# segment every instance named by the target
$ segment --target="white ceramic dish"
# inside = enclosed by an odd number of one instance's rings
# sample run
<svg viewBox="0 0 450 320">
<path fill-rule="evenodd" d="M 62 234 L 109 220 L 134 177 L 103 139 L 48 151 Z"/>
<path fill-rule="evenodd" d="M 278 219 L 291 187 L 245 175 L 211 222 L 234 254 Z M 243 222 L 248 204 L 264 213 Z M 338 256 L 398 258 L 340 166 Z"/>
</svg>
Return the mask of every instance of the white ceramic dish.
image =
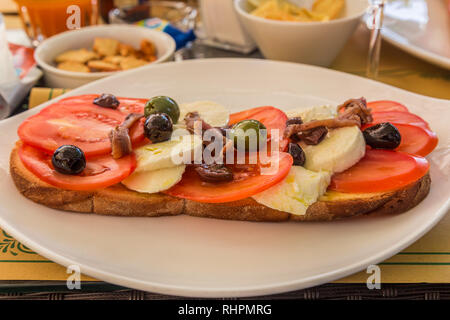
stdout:
<svg viewBox="0 0 450 320">
<path fill-rule="evenodd" d="M 254 16 L 248 13 L 250 8 L 247 0 L 234 0 L 235 7 L 241 22 L 255 41 L 262 53 L 267 59 L 287 61 L 324 66 L 329 66 L 334 60 L 358 25 L 368 6 L 368 0 L 347 0 L 345 8 L 341 18 L 327 22 L 300 22 L 280 21 L 272 20 Z"/>
<path fill-rule="evenodd" d="M 450 69 L 450 13 L 445 0 L 412 0 L 407 2 L 400 0 L 387 2 L 385 12 L 385 20 L 382 32 L 383 38 L 394 45 L 411 54 L 429 62 L 444 68 Z"/>
<path fill-rule="evenodd" d="M 138 49 L 141 39 L 147 39 L 151 41 L 155 44 L 157 51 L 157 60 L 151 63 L 152 65 L 171 60 L 175 50 L 175 42 L 168 34 L 143 27 L 127 25 L 104 25 L 102 26 L 91 26 L 76 30 L 64 32 L 49 38 L 42 42 L 35 51 L 35 59 L 40 67 L 44 70 L 44 77 L 48 87 L 59 88 L 75 88 L 90 82 L 96 80 L 115 74 L 117 72 L 104 72 L 84 73 L 61 70 L 55 67 L 54 60 L 56 56 L 68 50 L 84 48 L 88 49 L 92 49 L 94 38 L 99 37 L 112 38 L 131 45 Z"/>
<path fill-rule="evenodd" d="M 369 265 L 383 261 L 414 242 L 434 226 L 447 212 L 450 202 L 450 134 L 447 121 L 450 117 L 450 102 L 417 95 L 360 77 L 306 65 L 247 59 L 206 59 L 150 66 L 119 74 L 76 89 L 61 97 L 80 94 L 110 92 L 121 96 L 148 97 L 162 94 L 171 96 L 179 102 L 209 99 L 224 104 L 234 111 L 261 105 L 273 105 L 286 109 L 302 106 L 306 107 L 326 102 L 339 103 L 350 97 L 364 96 L 370 99 L 391 99 L 404 103 L 414 112 L 425 118 L 439 135 L 439 146 L 430 157 L 432 184 L 431 191 L 427 198 L 414 209 L 400 215 L 356 218 L 334 222 L 316 223 L 258 223 L 218 220 L 185 216 L 153 218 L 124 218 L 62 212 L 36 204 L 25 198 L 17 191 L 9 174 L 9 154 L 17 138 L 16 129 L 26 117 L 37 112 L 50 102 L 0 123 L 0 226 L 20 241 L 42 255 L 63 265 L 79 265 L 83 273 L 111 283 L 144 290 L 182 296 L 219 297 L 253 296 L 293 290 L 326 283 L 364 269 Z"/>
</svg>

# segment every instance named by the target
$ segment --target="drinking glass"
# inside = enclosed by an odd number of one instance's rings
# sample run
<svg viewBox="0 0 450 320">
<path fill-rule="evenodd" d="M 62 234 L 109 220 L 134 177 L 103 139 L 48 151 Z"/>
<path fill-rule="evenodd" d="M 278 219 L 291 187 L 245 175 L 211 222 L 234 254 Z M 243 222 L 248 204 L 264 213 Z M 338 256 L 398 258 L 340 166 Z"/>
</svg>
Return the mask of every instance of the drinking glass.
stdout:
<svg viewBox="0 0 450 320">
<path fill-rule="evenodd" d="M 381 31 L 383 23 L 384 16 L 384 12 L 385 0 L 370 0 L 370 5 L 368 13 L 368 17 L 366 21 L 368 27 L 371 31 L 370 37 L 368 59 L 366 72 L 366 76 L 370 78 L 378 78 L 380 56 L 381 42 Z"/>
<path fill-rule="evenodd" d="M 81 28 L 85 26 L 97 24 L 98 16 L 97 0 L 15 0 L 18 6 L 19 12 L 24 28 L 32 43 L 36 46 L 46 38 L 64 31 Z"/>
</svg>

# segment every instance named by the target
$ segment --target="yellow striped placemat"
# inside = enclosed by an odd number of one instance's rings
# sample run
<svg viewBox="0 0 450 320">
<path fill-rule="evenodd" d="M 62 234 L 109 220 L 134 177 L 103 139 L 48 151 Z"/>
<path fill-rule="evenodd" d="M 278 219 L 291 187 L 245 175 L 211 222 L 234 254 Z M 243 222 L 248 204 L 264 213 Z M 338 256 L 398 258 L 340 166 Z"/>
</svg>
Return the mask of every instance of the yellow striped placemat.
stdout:
<svg viewBox="0 0 450 320">
<path fill-rule="evenodd" d="M 41 104 L 47 101 L 57 97 L 71 90 L 70 89 L 54 88 L 42 88 L 36 87 L 31 90 L 29 97 L 29 103 L 28 108 L 32 108 Z"/>
</svg>

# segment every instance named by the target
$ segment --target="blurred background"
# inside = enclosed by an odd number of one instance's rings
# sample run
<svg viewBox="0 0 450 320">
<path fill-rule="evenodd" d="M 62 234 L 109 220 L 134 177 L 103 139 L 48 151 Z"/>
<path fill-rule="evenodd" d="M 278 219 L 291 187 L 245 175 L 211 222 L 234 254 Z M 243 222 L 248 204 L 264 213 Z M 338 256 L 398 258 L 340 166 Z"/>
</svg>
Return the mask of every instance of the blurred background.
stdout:
<svg viewBox="0 0 450 320">
<path fill-rule="evenodd" d="M 62 92 L 127 69 L 153 64 L 190 59 L 225 57 L 258 58 L 316 65 L 367 77 L 417 93 L 450 100 L 450 0 L 207 0 L 151 1 L 137 0 L 0 0 L 0 119 L 25 109 L 33 102 L 42 102 L 48 91 Z M 101 52 L 100 44 L 112 48 L 113 52 Z"/>
</svg>

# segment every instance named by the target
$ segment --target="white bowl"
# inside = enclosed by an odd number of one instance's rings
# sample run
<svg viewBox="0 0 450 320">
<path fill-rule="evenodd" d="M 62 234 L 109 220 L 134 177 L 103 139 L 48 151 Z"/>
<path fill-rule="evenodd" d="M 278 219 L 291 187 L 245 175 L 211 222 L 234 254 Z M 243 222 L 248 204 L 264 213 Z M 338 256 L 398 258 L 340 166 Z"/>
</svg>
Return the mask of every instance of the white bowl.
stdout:
<svg viewBox="0 0 450 320">
<path fill-rule="evenodd" d="M 54 61 L 56 56 L 68 50 L 84 48 L 91 49 L 95 38 L 100 37 L 116 39 L 124 43 L 132 45 L 138 49 L 141 39 L 147 39 L 151 41 L 155 44 L 157 51 L 157 60 L 149 64 L 150 65 L 172 60 L 175 49 L 175 42 L 170 36 L 163 32 L 150 29 L 144 27 L 127 25 L 104 25 L 102 26 L 93 26 L 82 28 L 78 30 L 69 31 L 58 34 L 47 39 L 40 44 L 36 50 L 34 56 L 37 63 L 44 71 L 44 77 L 47 86 L 57 88 L 75 88 L 95 80 L 103 78 L 118 73 L 116 72 L 99 72 L 85 73 L 62 70 L 56 68 Z"/>
<path fill-rule="evenodd" d="M 322 66 L 329 66 L 334 60 L 358 25 L 368 6 L 368 0 L 347 0 L 345 8 L 341 18 L 325 22 L 297 22 L 272 20 L 259 17 L 249 14 L 250 7 L 247 0 L 234 0 L 235 9 L 237 12 L 241 22 L 255 41 L 265 58 L 269 59 L 287 61 L 310 64 Z"/>
</svg>

